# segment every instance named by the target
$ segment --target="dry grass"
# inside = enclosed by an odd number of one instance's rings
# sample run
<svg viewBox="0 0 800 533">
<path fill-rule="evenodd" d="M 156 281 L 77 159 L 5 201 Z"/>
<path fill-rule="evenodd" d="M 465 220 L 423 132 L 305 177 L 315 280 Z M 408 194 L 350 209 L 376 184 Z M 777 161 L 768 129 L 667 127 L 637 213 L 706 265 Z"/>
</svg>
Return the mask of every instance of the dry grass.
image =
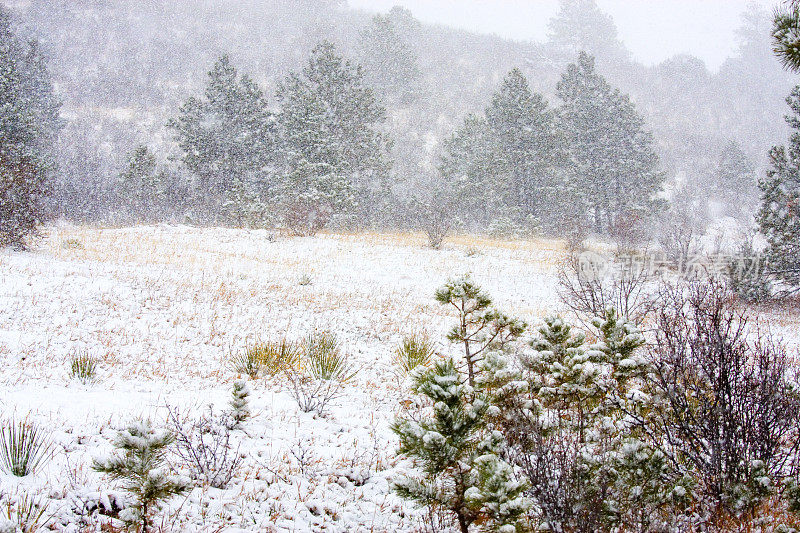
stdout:
<svg viewBox="0 0 800 533">
<path fill-rule="evenodd" d="M 260 338 L 299 338 L 315 328 L 336 330 L 349 345 L 354 339 L 371 347 L 372 361 L 364 354 L 360 363 L 369 364 L 377 360 L 390 367 L 393 348 L 408 329 L 424 328 L 434 339 L 444 334 L 451 322 L 449 310 L 433 302 L 432 291 L 448 278 L 468 272 L 492 295 L 498 308 L 532 323 L 543 316 L 559 310 L 552 277 L 565 252 L 564 243 L 553 239 L 509 240 L 470 235 L 453 235 L 441 251 L 428 250 L 426 236 L 420 233 L 323 234 L 314 238 L 282 238 L 270 243 L 267 232 L 228 229 L 146 226 L 129 228 L 52 227 L 29 260 L 0 262 L 2 272 L 33 278 L 45 277 L 47 284 L 28 289 L 23 286 L 4 292 L 10 313 L 0 319 L 0 328 L 22 333 L 29 341 L 22 348 L 9 346 L 7 339 L 0 339 L 0 351 L 31 354 L 24 366 L 41 377 L 52 375 L 47 358 L 66 355 L 77 341 L 98 348 L 99 353 L 114 354 L 108 368 L 113 373 L 123 372 L 150 379 L 210 379 L 220 371 L 215 363 Z M 768 309 L 780 328 L 792 329 L 799 323 L 792 309 Z M 305 272 L 313 272 L 313 285 L 299 287 L 296 280 Z M 66 241 L 80 242 L 83 247 L 63 247 Z M 56 313 L 64 319 L 54 324 L 51 313 Z"/>
</svg>

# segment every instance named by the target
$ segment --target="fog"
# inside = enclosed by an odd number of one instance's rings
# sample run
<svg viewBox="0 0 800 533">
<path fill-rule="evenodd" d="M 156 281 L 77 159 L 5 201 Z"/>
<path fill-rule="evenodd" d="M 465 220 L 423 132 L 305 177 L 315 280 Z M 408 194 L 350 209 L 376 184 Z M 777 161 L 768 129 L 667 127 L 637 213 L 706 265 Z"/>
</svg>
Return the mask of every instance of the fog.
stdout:
<svg viewBox="0 0 800 533">
<path fill-rule="evenodd" d="M 613 89 L 630 98 L 656 153 L 661 182 L 650 194 L 666 199 L 676 187 L 710 188 L 723 150 L 733 142 L 753 167 L 747 198 L 749 215 L 741 215 L 744 226 L 755 211 L 756 179 L 765 167 L 768 149 L 786 139 L 785 100 L 795 81 L 772 54 L 769 34 L 771 17 L 768 4 L 733 2 L 637 2 L 574 0 L 563 2 L 398 2 L 408 8 L 390 9 L 390 2 L 282 0 L 268 2 L 209 0 L 200 2 L 31 0 L 8 3 L 21 36 L 37 39 L 49 63 L 65 123 L 56 153 L 58 171 L 50 203 L 53 216 L 79 220 L 125 220 L 119 199 L 120 179 L 138 146 L 146 146 L 178 195 L 197 194 L 198 170 L 188 165 L 174 128 L 167 127 L 190 98 L 201 98 L 211 67 L 225 53 L 236 73 L 253 79 L 263 93 L 270 115 L 279 116 L 282 110 L 275 93 L 291 72 L 301 72 L 316 44 L 328 40 L 343 59 L 359 67 L 385 117 L 374 124 L 387 141 L 382 167 L 369 170 L 371 177 L 347 178 L 374 192 L 355 202 L 372 213 L 355 216 L 377 226 L 410 227 L 420 222 L 419 205 L 429 203 L 456 178 L 440 175 L 448 140 L 455 136 L 471 112 L 481 118 L 510 70 L 518 67 L 531 91 L 543 97 L 548 107 L 558 109 L 557 83 L 582 50 L 594 57 L 597 72 Z M 247 178 L 263 209 L 278 199 L 275 175 L 291 171 L 272 161 L 268 178 Z M 224 217 L 208 206 L 181 205 L 165 215 L 169 220 L 224 223 Z M 477 225 L 462 204 L 455 219 L 464 227 Z M 720 215 L 720 204 L 701 207 L 704 219 Z M 408 95 L 389 94 L 405 84 Z M 275 225 L 274 219 L 256 224 Z"/>
<path fill-rule="evenodd" d="M 741 23 L 741 14 L 752 5 L 771 11 L 775 3 L 768 0 L 651 0 L 644 2 L 633 0 L 600 0 L 596 4 L 614 19 L 621 38 L 637 61 L 652 66 L 678 54 L 691 54 L 703 60 L 710 69 L 716 70 L 730 57 L 735 55 L 738 44 L 736 31 Z M 349 0 L 349 6 L 372 12 L 386 12 L 396 5 L 404 6 L 423 22 L 445 25 L 480 33 L 494 34 L 508 39 L 542 41 L 548 37 L 547 22 L 558 13 L 558 0 L 542 0 L 446 1 L 432 2 L 421 0 Z"/>
</svg>

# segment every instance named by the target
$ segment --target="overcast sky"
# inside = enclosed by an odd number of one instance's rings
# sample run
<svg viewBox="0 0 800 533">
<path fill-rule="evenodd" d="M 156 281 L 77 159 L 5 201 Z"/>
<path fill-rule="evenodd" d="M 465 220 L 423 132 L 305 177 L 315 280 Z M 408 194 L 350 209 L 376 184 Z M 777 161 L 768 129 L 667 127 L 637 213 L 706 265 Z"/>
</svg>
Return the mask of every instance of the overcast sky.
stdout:
<svg viewBox="0 0 800 533">
<path fill-rule="evenodd" d="M 703 59 L 710 69 L 716 69 L 736 48 L 735 30 L 740 24 L 740 15 L 751 2 L 771 11 L 777 0 L 597 0 L 598 7 L 614 18 L 621 38 L 639 61 L 651 65 L 679 53 L 689 53 Z M 547 34 L 547 22 L 558 10 L 558 0 L 347 0 L 351 6 L 371 11 L 387 12 L 393 5 L 401 5 L 407 8 L 420 20 L 523 40 L 543 41 Z"/>
</svg>

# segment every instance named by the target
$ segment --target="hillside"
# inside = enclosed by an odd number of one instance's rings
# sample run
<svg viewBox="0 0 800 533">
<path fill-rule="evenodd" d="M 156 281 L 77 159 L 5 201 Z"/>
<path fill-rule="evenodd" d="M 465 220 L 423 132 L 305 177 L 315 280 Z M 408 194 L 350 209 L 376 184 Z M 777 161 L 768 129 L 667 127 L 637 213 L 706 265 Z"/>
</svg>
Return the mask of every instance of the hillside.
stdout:
<svg viewBox="0 0 800 533">
<path fill-rule="evenodd" d="M 104 174 L 107 181 L 115 175 L 126 155 L 139 143 L 149 143 L 163 161 L 174 151 L 165 123 L 188 97 L 200 93 L 210 64 L 222 53 L 230 53 L 234 63 L 265 87 L 268 97 L 288 72 L 301 66 L 313 46 L 321 40 L 333 41 L 351 58 L 359 57 L 360 33 L 371 17 L 340 2 L 312 2 L 308 0 L 161 2 L 86 0 L 32 0 L 10 4 L 28 35 L 38 38 L 49 55 L 68 124 L 62 141 L 74 150 L 99 160 L 91 173 L 71 158 L 61 162 L 67 180 L 91 179 L 86 174 Z M 518 42 L 417 22 L 407 11 L 394 11 L 393 19 L 418 60 L 423 77 L 423 96 L 409 107 L 389 109 L 395 118 L 389 129 L 396 139 L 395 172 L 411 185 L 437 161 L 437 143 L 453 132 L 467 113 L 481 110 L 509 68 L 521 67 L 535 90 L 543 93 L 554 106 L 554 87 L 567 63 L 574 60 L 579 47 L 596 53 L 601 72 L 615 85 L 632 96 L 655 135 L 664 168 L 669 173 L 686 172 L 690 179 L 703 179 L 702 171 L 716 160 L 720 149 L 730 140 L 737 140 L 751 159 L 760 167 L 770 146 L 785 138 L 783 101 L 796 80 L 772 56 L 768 38 L 769 14 L 754 8 L 743 17 L 740 50 L 714 74 L 698 59 L 681 55 L 649 69 L 632 61 L 613 27 L 592 27 L 593 20 L 576 20 L 564 27 L 565 36 L 577 32 L 569 43 L 553 40 L 543 43 Z"/>
</svg>

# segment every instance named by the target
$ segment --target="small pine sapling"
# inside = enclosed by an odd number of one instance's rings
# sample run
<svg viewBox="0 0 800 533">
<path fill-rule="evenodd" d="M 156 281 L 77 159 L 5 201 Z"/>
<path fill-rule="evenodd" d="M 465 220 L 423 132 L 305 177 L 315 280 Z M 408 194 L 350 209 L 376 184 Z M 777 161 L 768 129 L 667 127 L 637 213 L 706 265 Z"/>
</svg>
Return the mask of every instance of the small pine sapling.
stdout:
<svg viewBox="0 0 800 533">
<path fill-rule="evenodd" d="M 238 379 L 233 383 L 232 398 L 230 402 L 232 419 L 234 423 L 234 427 L 240 427 L 250 417 L 251 413 L 249 405 L 249 400 L 250 390 L 245 380 Z"/>
<path fill-rule="evenodd" d="M 133 499 L 133 503 L 120 514 L 120 518 L 129 526 L 142 533 L 146 533 L 153 530 L 153 516 L 165 500 L 188 491 L 188 485 L 167 473 L 166 455 L 167 449 L 175 440 L 174 435 L 168 431 L 153 428 L 149 420 L 137 420 L 129 425 L 127 429 L 119 432 L 114 443 L 119 453 L 107 459 L 93 461 L 93 470 L 107 474 L 113 480 L 122 480 L 124 489 Z"/>
<path fill-rule="evenodd" d="M 400 439 L 400 453 L 410 458 L 422 471 L 422 477 L 406 477 L 396 482 L 394 489 L 402 497 L 424 505 L 447 510 L 453 514 L 462 532 L 468 533 L 470 525 L 479 523 L 494 530 L 512 531 L 529 505 L 523 494 L 527 487 L 526 483 L 515 481 L 511 468 L 500 458 L 499 451 L 503 436 L 487 424 L 490 405 L 480 392 L 465 384 L 452 359 L 435 363 L 434 367 L 415 376 L 414 391 L 426 397 L 433 407 L 432 417 L 419 420 L 401 418 L 391 426 Z"/>
<path fill-rule="evenodd" d="M 645 339 L 637 327 L 613 308 L 608 308 L 603 316 L 594 318 L 591 323 L 598 331 L 599 342 L 591 347 L 596 351 L 604 355 L 599 362 L 610 365 L 613 371 L 612 376 L 617 382 L 617 391 L 623 391 L 630 378 L 643 375 L 647 368 L 646 360 L 637 354 L 637 350 L 645 343 Z"/>
<path fill-rule="evenodd" d="M 501 348 L 521 335 L 527 326 L 523 321 L 505 315 L 491 308 L 491 298 L 467 277 L 456 280 L 452 280 L 436 291 L 435 298 L 440 304 L 454 307 L 458 313 L 458 324 L 453 327 L 447 337 L 451 342 L 463 344 L 470 387 L 475 385 L 475 370 L 483 355 L 487 350 Z"/>
<path fill-rule="evenodd" d="M 601 388 L 599 384 L 602 374 L 600 367 L 592 363 L 590 354 L 585 347 L 585 335 L 581 333 L 572 333 L 571 326 L 558 317 L 548 317 L 538 330 L 539 337 L 530 342 L 535 351 L 523 361 L 530 372 L 531 389 L 540 399 L 544 407 L 560 410 L 576 409 L 575 416 L 569 418 L 574 422 L 583 443 L 588 413 L 598 402 L 597 397 Z"/>
</svg>

